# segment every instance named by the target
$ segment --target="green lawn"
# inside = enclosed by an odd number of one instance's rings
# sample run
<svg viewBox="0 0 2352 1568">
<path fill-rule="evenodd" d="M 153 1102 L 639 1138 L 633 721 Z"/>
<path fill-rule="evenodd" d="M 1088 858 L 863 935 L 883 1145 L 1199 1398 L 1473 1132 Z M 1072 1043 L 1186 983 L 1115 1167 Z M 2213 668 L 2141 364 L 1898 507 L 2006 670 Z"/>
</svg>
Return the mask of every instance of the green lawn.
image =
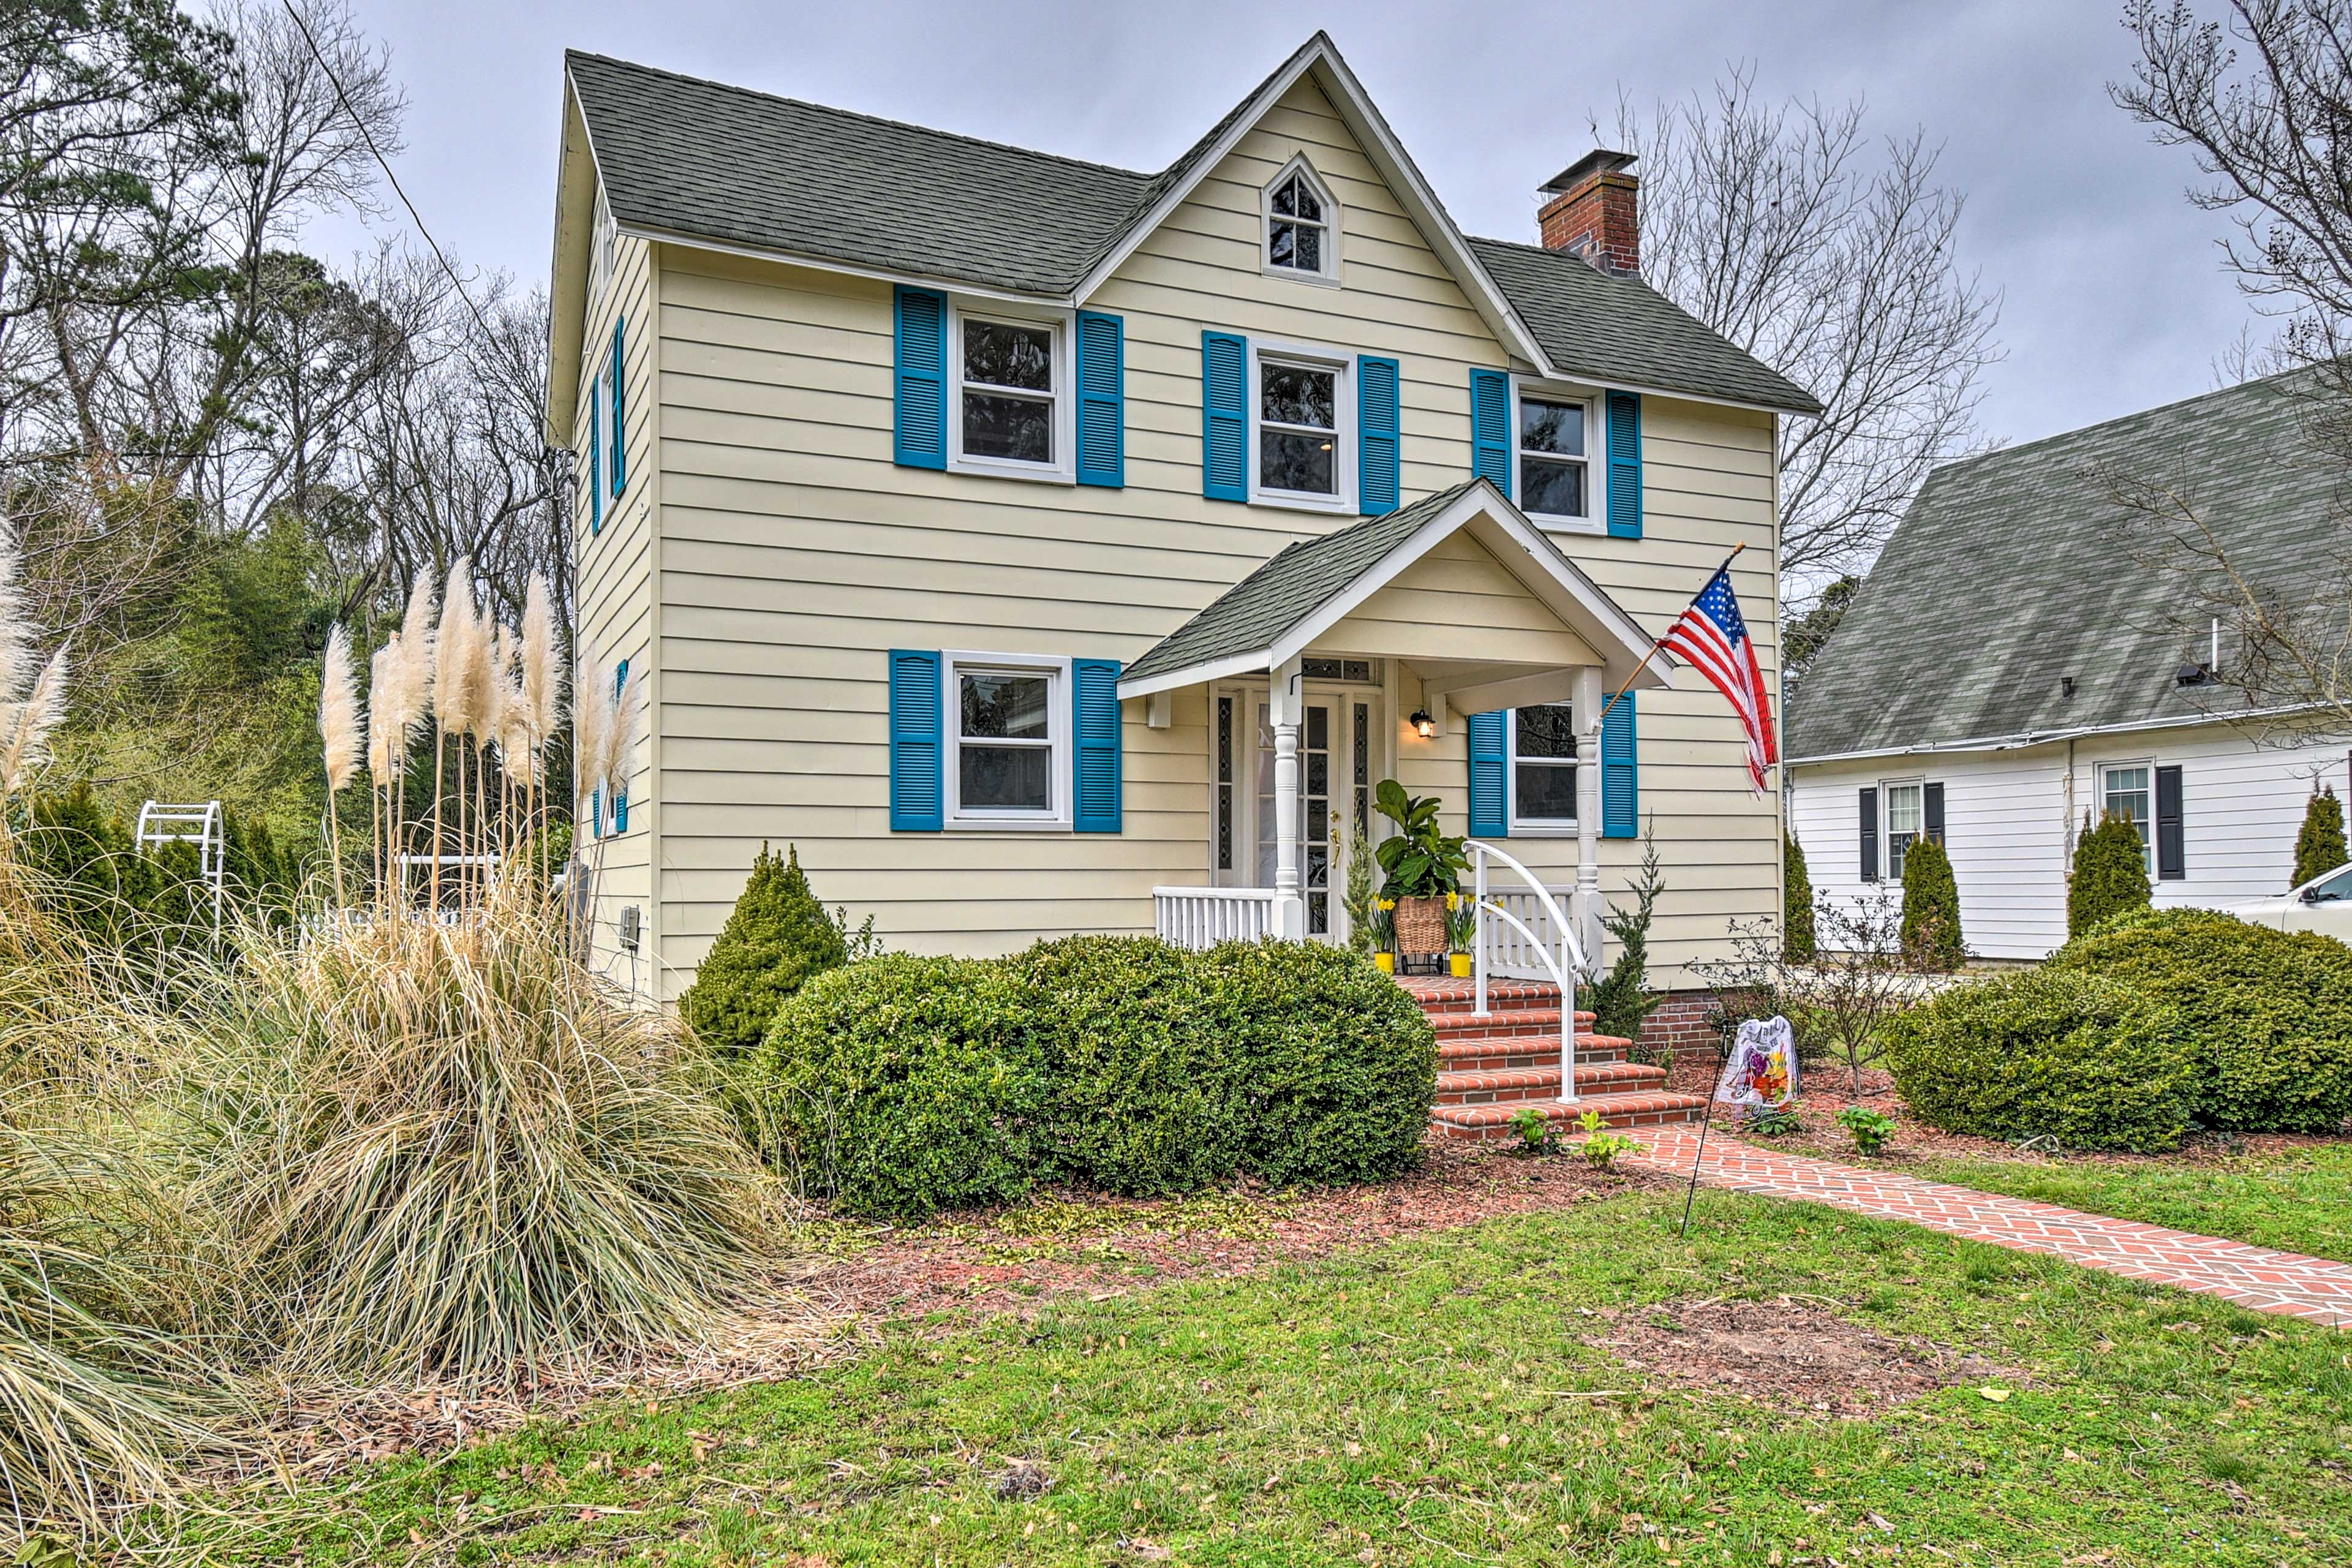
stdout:
<svg viewBox="0 0 2352 1568">
<path fill-rule="evenodd" d="M 2200 1163 L 2110 1163 L 2093 1160 L 1941 1160 L 1904 1166 L 1906 1173 L 2104 1215 L 2142 1221 L 2352 1263 L 2352 1143 L 2334 1143 L 2272 1154 Z"/>
<path fill-rule="evenodd" d="M 1168 1284 L 1108 1301 L 1046 1304 L 1036 1318 L 897 1330 L 866 1360 L 815 1377 L 648 1407 L 629 1402 L 433 1461 L 404 1461 L 293 1497 L 262 1487 L 191 1515 L 186 1541 L 232 1561 L 294 1563 L 966 1564 L 1170 1562 L 1203 1564 L 1756 1563 L 2328 1563 L 2352 1559 L 2352 1338 L 2031 1258 L 1807 1206 L 1706 1193 L 1687 1243 L 1672 1233 L 1681 1194 L 1633 1194 L 1412 1239 L 1244 1280 Z M 1834 1421 L 1644 1383 L 1583 1337 L 1608 1331 L 1579 1308 L 1784 1291 L 1879 1330 L 1966 1347 L 2010 1370 L 1865 1420 Z M 1054 1482 L 1041 1497 L 1000 1501 L 994 1484 L 1013 1458 L 1034 1461 Z"/>
</svg>

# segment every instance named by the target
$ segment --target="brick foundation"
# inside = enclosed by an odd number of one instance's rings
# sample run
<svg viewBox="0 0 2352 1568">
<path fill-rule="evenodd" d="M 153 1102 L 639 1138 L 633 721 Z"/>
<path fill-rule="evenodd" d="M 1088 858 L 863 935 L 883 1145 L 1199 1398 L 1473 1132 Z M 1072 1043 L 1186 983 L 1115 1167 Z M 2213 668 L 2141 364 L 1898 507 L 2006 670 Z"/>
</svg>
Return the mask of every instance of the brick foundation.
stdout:
<svg viewBox="0 0 2352 1568">
<path fill-rule="evenodd" d="M 1707 1020 L 1708 1014 L 1717 1005 L 1717 994 L 1707 989 L 1671 993 L 1645 1019 L 1637 1043 L 1646 1049 L 1711 1053 L 1718 1048 L 1720 1037 Z"/>
</svg>

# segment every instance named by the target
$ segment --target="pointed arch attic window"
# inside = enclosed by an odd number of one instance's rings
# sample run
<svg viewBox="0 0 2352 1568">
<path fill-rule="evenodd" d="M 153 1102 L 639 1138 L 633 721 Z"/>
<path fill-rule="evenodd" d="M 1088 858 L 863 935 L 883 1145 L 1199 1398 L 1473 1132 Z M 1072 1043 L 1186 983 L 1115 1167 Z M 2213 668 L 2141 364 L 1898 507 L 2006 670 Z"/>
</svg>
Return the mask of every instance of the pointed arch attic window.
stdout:
<svg viewBox="0 0 2352 1568">
<path fill-rule="evenodd" d="M 1269 274 L 1320 281 L 1337 279 L 1337 205 L 1303 155 L 1288 163 L 1263 191 L 1265 228 L 1265 268 Z"/>
</svg>

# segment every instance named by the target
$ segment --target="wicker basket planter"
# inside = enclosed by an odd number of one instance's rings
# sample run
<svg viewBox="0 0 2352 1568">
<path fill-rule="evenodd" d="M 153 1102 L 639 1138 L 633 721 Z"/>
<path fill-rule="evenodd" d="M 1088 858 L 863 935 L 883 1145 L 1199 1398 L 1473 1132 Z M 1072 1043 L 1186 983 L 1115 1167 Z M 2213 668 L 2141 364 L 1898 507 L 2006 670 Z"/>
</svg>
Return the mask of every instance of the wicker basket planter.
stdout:
<svg viewBox="0 0 2352 1568">
<path fill-rule="evenodd" d="M 1442 954 L 1448 951 L 1445 900 L 1442 896 L 1400 899 L 1394 912 L 1397 952 L 1415 955 Z"/>
</svg>

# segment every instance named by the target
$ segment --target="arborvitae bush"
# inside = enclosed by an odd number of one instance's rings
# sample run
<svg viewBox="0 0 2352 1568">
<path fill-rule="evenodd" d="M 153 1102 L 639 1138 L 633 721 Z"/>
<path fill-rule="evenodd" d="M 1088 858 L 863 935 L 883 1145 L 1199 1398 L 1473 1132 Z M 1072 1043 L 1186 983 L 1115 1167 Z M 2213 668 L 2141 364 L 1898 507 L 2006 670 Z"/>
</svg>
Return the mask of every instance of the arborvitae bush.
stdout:
<svg viewBox="0 0 2352 1568">
<path fill-rule="evenodd" d="M 1965 958 L 1958 894 L 1950 858 L 1941 843 L 1924 837 L 1909 846 L 1904 856 L 1901 939 L 1905 952 L 1914 954 L 1927 966 L 1948 972 L 1958 968 Z"/>
<path fill-rule="evenodd" d="M 2352 847 L 2348 849 L 2342 805 L 2330 787 L 2311 796 L 2296 844 L 2294 868 L 2289 888 L 2299 888 L 2352 861 Z"/>
<path fill-rule="evenodd" d="M 2085 830 L 2078 841 L 2067 896 L 2069 939 L 2080 937 L 2119 913 L 2149 906 L 2151 900 L 2142 841 L 2130 818 L 2111 812 L 2093 829 L 2085 817 Z"/>
<path fill-rule="evenodd" d="M 1616 946 L 1616 955 L 1609 969 L 1591 984 L 1588 1004 L 1594 1015 L 1593 1033 L 1628 1040 L 1637 1038 L 1648 1016 L 1664 1001 L 1664 994 L 1648 989 L 1646 975 L 1646 941 L 1664 881 L 1654 835 L 1645 834 L 1643 867 L 1630 888 L 1634 899 L 1631 908 L 1609 910 L 1601 917 L 1602 926 Z"/>
<path fill-rule="evenodd" d="M 1793 963 L 1810 963 L 1817 954 L 1817 940 L 1813 895 L 1803 850 L 1792 836 L 1784 838 L 1785 885 L 1783 942 L 1785 959 Z"/>
<path fill-rule="evenodd" d="M 813 893 L 793 847 L 782 860 L 764 844 L 744 890 L 689 989 L 680 997 L 680 1013 L 706 1046 L 724 1058 L 741 1058 L 757 1048 L 782 1003 L 815 975 L 845 963 L 849 955 L 842 931 Z"/>
</svg>

